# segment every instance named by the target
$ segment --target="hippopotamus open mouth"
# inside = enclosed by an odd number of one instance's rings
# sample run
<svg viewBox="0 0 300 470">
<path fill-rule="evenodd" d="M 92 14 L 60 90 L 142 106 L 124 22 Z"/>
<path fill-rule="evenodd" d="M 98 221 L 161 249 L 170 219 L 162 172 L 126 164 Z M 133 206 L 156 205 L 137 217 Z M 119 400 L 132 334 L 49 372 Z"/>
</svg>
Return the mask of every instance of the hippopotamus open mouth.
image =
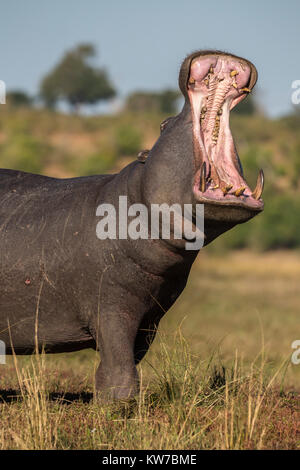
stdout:
<svg viewBox="0 0 300 470">
<path fill-rule="evenodd" d="M 257 80 L 257 71 L 253 64 L 242 58 L 216 51 L 202 51 L 188 57 L 181 68 L 180 86 L 184 94 L 188 96 L 192 110 L 195 172 L 193 191 L 196 200 L 206 204 L 238 206 L 254 213 L 263 210 L 263 202 L 261 198 L 264 181 L 263 170 L 259 172 L 256 188 L 252 191 L 244 178 L 242 166 L 235 147 L 229 124 L 229 115 L 231 110 L 250 93 Z"/>
</svg>

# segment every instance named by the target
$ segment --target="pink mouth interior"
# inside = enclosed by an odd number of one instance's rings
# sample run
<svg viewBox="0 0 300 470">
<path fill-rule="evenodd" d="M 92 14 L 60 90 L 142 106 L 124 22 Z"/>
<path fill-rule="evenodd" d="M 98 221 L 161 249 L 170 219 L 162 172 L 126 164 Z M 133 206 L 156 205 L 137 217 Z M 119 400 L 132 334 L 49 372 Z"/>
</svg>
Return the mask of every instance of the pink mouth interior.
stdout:
<svg viewBox="0 0 300 470">
<path fill-rule="evenodd" d="M 247 62 L 228 56 L 210 55 L 212 56 L 200 56 L 194 59 L 191 65 L 188 86 L 188 93 L 191 104 L 193 116 L 193 127 L 197 169 L 194 184 L 194 193 L 197 198 L 213 200 L 224 203 L 238 202 L 257 207 L 263 206 L 261 198 L 254 198 L 251 190 L 242 175 L 242 171 L 236 151 L 229 124 L 229 111 L 251 91 L 247 87 L 250 81 L 251 69 Z M 205 187 L 200 182 L 200 170 L 202 162 L 206 162 Z"/>
</svg>

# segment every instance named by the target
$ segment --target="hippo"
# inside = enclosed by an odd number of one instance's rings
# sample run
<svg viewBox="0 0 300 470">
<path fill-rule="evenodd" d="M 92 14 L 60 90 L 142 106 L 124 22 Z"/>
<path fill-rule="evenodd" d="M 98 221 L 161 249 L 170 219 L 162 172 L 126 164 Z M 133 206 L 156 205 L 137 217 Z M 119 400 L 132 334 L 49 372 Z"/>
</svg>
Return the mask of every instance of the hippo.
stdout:
<svg viewBox="0 0 300 470">
<path fill-rule="evenodd" d="M 203 206 L 203 246 L 207 245 L 221 234 L 261 213 L 264 205 L 262 198 L 264 180 L 263 171 L 259 171 L 256 187 L 253 191 L 247 183 L 229 126 L 229 111 L 251 92 L 257 80 L 256 67 L 246 59 L 217 50 L 200 50 L 187 56 L 180 67 L 179 86 L 185 100 L 181 113 L 162 122 L 160 137 L 149 151 L 140 152 L 139 157 L 116 174 L 111 174 L 61 179 L 6 169 L 0 170 L 0 243 L 1 249 L 0 294 L 0 339 L 6 346 L 6 353 L 21 355 L 42 351 L 49 353 L 71 352 L 87 348 L 99 350 L 100 362 L 95 379 L 97 395 L 103 401 L 133 398 L 139 390 L 139 379 L 136 366 L 146 354 L 154 338 L 161 318 L 170 308 L 185 288 L 191 267 L 200 249 L 186 249 L 186 239 L 174 237 L 175 224 L 171 223 L 169 239 L 160 236 L 146 238 L 118 236 L 123 227 L 119 225 L 116 237 L 99 237 L 97 233 L 99 206 L 110 204 L 118 217 L 120 196 L 125 196 L 128 206 L 137 204 L 147 208 L 162 204 L 192 207 L 191 220 L 195 226 L 195 206 Z"/>
</svg>

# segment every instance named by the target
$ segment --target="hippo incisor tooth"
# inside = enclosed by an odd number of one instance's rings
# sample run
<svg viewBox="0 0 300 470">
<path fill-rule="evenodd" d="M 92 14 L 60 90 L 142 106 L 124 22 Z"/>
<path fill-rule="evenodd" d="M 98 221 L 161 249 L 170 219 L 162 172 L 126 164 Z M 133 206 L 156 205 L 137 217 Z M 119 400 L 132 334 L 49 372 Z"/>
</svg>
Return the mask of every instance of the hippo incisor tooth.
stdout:
<svg viewBox="0 0 300 470">
<path fill-rule="evenodd" d="M 201 191 L 201 192 L 205 192 L 206 186 L 206 162 L 203 162 L 201 166 L 200 173 L 200 180 L 199 187 Z"/>
<path fill-rule="evenodd" d="M 190 77 L 189 80 L 189 84 L 194 84 L 195 83 L 195 79 L 192 77 Z"/>
<path fill-rule="evenodd" d="M 264 174 L 262 169 L 260 169 L 257 179 L 256 187 L 255 188 L 252 194 L 252 197 L 257 200 L 260 199 L 261 196 L 263 191 L 264 185 Z"/>
<path fill-rule="evenodd" d="M 247 187 L 241 187 L 237 189 L 234 194 L 236 194 L 234 195 L 238 197 L 241 196 L 243 194 L 246 188 Z"/>
<path fill-rule="evenodd" d="M 233 81 L 232 86 L 237 89 L 238 88 L 236 82 L 234 82 Z"/>
<path fill-rule="evenodd" d="M 222 193 L 223 191 L 224 197 L 230 190 L 230 188 L 231 190 L 233 186 L 232 184 L 228 184 L 224 187 L 221 187 Z"/>
<path fill-rule="evenodd" d="M 239 73 L 235 70 L 234 70 L 230 72 L 230 76 L 233 77 L 237 75 Z"/>
</svg>

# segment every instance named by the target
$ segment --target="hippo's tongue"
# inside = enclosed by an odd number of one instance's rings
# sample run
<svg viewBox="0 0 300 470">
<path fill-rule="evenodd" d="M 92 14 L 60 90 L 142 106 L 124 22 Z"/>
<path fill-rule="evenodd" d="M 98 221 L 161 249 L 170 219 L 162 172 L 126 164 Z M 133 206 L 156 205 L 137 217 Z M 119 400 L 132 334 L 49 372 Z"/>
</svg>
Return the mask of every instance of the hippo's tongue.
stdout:
<svg viewBox="0 0 300 470">
<path fill-rule="evenodd" d="M 229 124 L 229 114 L 231 109 L 251 91 L 248 87 L 250 81 L 251 69 L 247 62 L 227 55 L 210 55 L 206 56 L 199 56 L 192 61 L 188 83 L 188 93 L 191 104 L 193 116 L 193 126 L 196 161 L 198 169 L 196 173 L 194 191 L 197 196 L 222 202 L 241 201 L 255 206 L 261 204 L 261 195 L 263 187 L 263 174 L 260 170 L 256 189 L 252 192 L 248 185 L 243 177 L 242 167 L 236 151 Z"/>
</svg>

